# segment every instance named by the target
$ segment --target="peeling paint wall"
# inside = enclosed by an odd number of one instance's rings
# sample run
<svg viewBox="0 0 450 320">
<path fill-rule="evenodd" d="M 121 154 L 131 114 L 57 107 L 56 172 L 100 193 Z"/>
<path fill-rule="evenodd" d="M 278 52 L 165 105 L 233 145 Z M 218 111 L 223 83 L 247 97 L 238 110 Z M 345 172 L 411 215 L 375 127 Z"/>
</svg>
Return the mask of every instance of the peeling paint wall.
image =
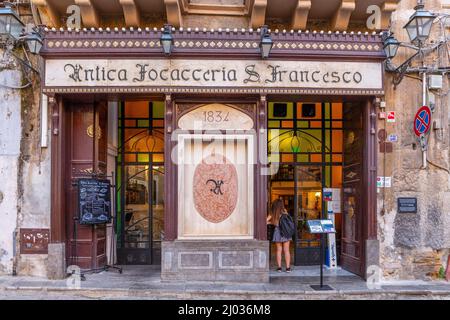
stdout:
<svg viewBox="0 0 450 320">
<path fill-rule="evenodd" d="M 12 274 L 14 267 L 14 257 L 15 247 L 14 234 L 16 230 L 18 185 L 17 187 L 18 166 L 20 153 L 21 121 L 21 102 L 20 91 L 0 86 L 0 190 L 0 274 Z M 21 72 L 17 70 L 17 66 L 12 58 L 0 51 L 4 59 L 0 63 L 0 84 L 17 85 L 21 83 Z"/>
<path fill-rule="evenodd" d="M 46 276 L 46 265 L 47 255 L 21 255 L 19 234 L 20 228 L 50 228 L 50 155 L 49 150 L 40 148 L 40 88 L 39 77 L 15 58 L 9 53 L 1 49 L 0 54 L 0 274 L 9 274 Z M 39 64 L 39 58 L 28 53 L 31 63 L 36 68 Z M 19 56 L 24 56 L 21 47 L 16 47 L 13 52 Z M 31 85 L 20 89 L 10 89 L 3 85 L 16 87 L 25 86 L 31 79 Z M 26 24 L 31 18 L 25 16 L 21 18 Z"/>
<path fill-rule="evenodd" d="M 22 117 L 22 128 L 20 148 L 21 148 L 21 155 L 19 163 L 19 167 L 18 188 L 19 192 L 18 205 L 18 215 L 17 224 L 18 228 L 50 228 L 50 176 L 51 172 L 50 167 L 50 150 L 46 148 L 41 148 L 41 126 L 40 113 L 41 109 L 40 102 L 40 89 L 39 82 L 34 78 L 33 86 L 21 91 Z M 17 260 L 17 275 L 47 276 L 47 255 L 34 254 L 32 255 L 20 254 Z M 36 57 L 30 57 L 36 66 Z"/>
</svg>

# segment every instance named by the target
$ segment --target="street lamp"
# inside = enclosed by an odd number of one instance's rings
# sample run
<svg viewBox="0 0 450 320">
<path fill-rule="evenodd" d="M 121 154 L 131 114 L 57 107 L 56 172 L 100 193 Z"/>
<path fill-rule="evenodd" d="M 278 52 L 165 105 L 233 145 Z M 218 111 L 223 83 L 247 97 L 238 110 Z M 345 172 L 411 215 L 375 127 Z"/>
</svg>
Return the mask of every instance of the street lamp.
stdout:
<svg viewBox="0 0 450 320">
<path fill-rule="evenodd" d="M 424 9 L 423 0 L 418 0 L 415 13 L 410 18 L 408 22 L 404 27 L 408 34 L 410 42 L 406 43 L 400 42 L 394 38 L 392 34 L 387 32 L 383 34 L 383 49 L 387 59 L 385 65 L 387 71 L 395 73 L 393 80 L 395 87 L 399 84 L 407 73 L 428 73 L 436 71 L 425 67 L 418 67 L 412 68 L 411 65 L 412 61 L 418 56 L 422 56 L 440 48 L 441 46 L 446 45 L 446 42 L 440 41 L 425 48 L 424 44 L 430 35 L 433 22 L 437 17 L 437 15 Z M 392 59 L 396 56 L 399 47 L 404 47 L 415 51 L 411 56 L 400 65 L 396 66 L 392 63 Z M 436 70 L 440 72 L 449 69 L 445 68 L 445 70 Z"/>
<path fill-rule="evenodd" d="M 172 30 L 172 26 L 167 24 L 165 26 L 164 24 L 164 29 L 160 39 L 161 44 L 163 48 L 164 53 L 168 55 L 170 55 L 172 50 L 174 39 L 173 41 Z"/>
<path fill-rule="evenodd" d="M 384 44 L 383 49 L 388 59 L 392 59 L 396 56 L 398 49 L 400 45 L 400 42 L 391 35 L 393 34 L 391 34 L 384 40 Z"/>
<path fill-rule="evenodd" d="M 14 40 L 12 41 L 18 40 L 20 36 L 25 25 L 20 19 L 18 15 L 11 7 L 11 3 L 7 2 L 4 2 L 4 7 L 0 8 L 0 37 L 3 44 L 9 40 Z"/>
<path fill-rule="evenodd" d="M 424 4 L 420 0 L 415 8 L 415 12 L 410 18 L 408 22 L 404 27 L 405 28 L 412 43 L 419 43 L 419 45 L 427 40 L 430 34 L 433 22 L 437 16 L 432 13 L 424 9 Z"/>
<path fill-rule="evenodd" d="M 265 25 L 261 27 L 261 40 L 259 45 L 261 56 L 264 59 L 268 58 L 271 50 L 273 46 L 273 42 L 270 36 L 267 25 Z"/>
<path fill-rule="evenodd" d="M 34 54 L 38 54 L 40 51 L 42 47 L 43 43 L 42 44 L 42 39 L 39 33 L 35 31 L 34 30 L 31 34 L 24 36 L 24 38 L 27 44 L 29 51 Z"/>
<path fill-rule="evenodd" d="M 428 75 L 433 74 L 448 74 L 450 68 L 430 65 L 426 64 L 426 56 L 438 52 L 443 46 L 447 49 L 448 39 L 438 41 L 427 46 L 424 45 L 430 35 L 434 20 L 439 16 L 424 9 L 423 0 L 419 0 L 415 8 L 415 12 L 404 27 L 408 34 L 410 43 L 401 43 L 394 38 L 392 34 L 386 33 L 383 36 L 384 43 L 383 48 L 387 58 L 385 65 L 386 71 L 393 73 L 393 79 L 394 89 L 398 85 L 407 74 L 420 74 L 422 82 L 422 106 L 428 106 L 429 101 L 427 97 L 429 88 L 428 83 Z M 414 50 L 415 52 L 407 59 L 401 65 L 397 66 L 392 63 L 392 59 L 396 56 L 399 46 Z M 428 138 L 425 134 L 421 134 L 419 138 L 419 142 L 422 148 L 423 155 L 422 160 L 422 168 L 427 168 L 427 152 Z M 412 60 L 419 56 L 421 59 L 421 65 L 412 67 Z"/>
</svg>

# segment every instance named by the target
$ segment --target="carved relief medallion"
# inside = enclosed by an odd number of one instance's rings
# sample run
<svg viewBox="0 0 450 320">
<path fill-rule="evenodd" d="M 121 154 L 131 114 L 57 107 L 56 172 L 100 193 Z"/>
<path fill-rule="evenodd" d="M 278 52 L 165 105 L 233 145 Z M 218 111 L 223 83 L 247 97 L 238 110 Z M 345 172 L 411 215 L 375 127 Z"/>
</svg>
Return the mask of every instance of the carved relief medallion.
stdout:
<svg viewBox="0 0 450 320">
<path fill-rule="evenodd" d="M 234 165 L 225 156 L 218 154 L 213 154 L 204 158 L 201 163 L 197 165 L 194 173 L 193 184 L 194 207 L 203 218 L 212 223 L 219 223 L 225 220 L 232 214 L 236 207 L 238 195 L 238 182 L 237 171 Z"/>
</svg>

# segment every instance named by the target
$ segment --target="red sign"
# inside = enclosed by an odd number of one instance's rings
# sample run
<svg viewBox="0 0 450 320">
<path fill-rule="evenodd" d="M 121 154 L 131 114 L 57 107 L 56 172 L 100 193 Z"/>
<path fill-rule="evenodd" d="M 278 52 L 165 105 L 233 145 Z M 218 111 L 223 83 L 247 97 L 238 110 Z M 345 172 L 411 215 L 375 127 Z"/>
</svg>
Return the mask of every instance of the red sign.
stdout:
<svg viewBox="0 0 450 320">
<path fill-rule="evenodd" d="M 387 114 L 387 122 L 395 122 L 395 111 L 389 111 Z"/>
<path fill-rule="evenodd" d="M 23 254 L 48 254 L 48 245 L 50 237 L 50 233 L 49 229 L 30 229 L 20 228 L 20 252 Z"/>
<path fill-rule="evenodd" d="M 417 112 L 414 119 L 414 130 L 415 134 L 419 137 L 423 134 L 426 134 L 429 130 L 431 126 L 431 111 L 429 107 L 427 106 L 422 106 Z"/>
</svg>

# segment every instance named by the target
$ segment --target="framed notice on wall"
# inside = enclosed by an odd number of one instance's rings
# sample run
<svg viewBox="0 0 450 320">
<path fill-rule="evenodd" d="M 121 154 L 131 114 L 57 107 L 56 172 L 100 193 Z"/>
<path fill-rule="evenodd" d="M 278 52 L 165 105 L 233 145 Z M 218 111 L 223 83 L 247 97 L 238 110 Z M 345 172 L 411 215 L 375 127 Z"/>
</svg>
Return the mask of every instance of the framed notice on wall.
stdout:
<svg viewBox="0 0 450 320">
<path fill-rule="evenodd" d="M 105 179 L 79 179 L 78 184 L 79 220 L 80 224 L 96 224 L 109 223 L 111 219 L 111 188 L 110 181 Z"/>
</svg>

